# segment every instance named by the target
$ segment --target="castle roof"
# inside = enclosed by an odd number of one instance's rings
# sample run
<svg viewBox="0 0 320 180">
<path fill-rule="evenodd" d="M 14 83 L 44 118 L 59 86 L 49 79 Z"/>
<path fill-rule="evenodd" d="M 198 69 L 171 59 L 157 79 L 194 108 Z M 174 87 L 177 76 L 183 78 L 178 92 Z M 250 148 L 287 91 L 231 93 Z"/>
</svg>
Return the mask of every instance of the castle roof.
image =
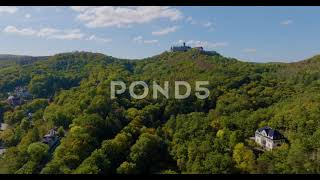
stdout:
<svg viewBox="0 0 320 180">
<path fill-rule="evenodd" d="M 264 132 L 266 136 L 271 139 L 275 140 L 280 139 L 284 139 L 284 136 L 278 131 L 271 128 L 267 126 L 260 128 L 255 132 L 258 132 L 260 134 L 264 134 Z"/>
</svg>

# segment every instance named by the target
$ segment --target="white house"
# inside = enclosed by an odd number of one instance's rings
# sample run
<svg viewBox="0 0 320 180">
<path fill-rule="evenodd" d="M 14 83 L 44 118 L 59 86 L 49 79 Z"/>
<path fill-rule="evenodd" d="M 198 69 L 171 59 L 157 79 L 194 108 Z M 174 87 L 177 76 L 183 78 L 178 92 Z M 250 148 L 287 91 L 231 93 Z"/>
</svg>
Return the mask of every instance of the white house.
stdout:
<svg viewBox="0 0 320 180">
<path fill-rule="evenodd" d="M 48 145 L 50 149 L 58 144 L 56 143 L 59 143 L 59 138 L 57 134 L 57 129 L 55 128 L 53 129 L 51 129 L 48 134 L 47 133 L 44 137 L 43 135 L 42 142 L 43 143 Z"/>
<path fill-rule="evenodd" d="M 0 144 L 0 155 L 4 154 L 6 151 L 5 147 L 3 145 L 1 141 Z"/>
<path fill-rule="evenodd" d="M 13 106 L 17 106 L 22 104 L 23 101 L 22 100 L 20 97 L 16 97 L 12 95 L 8 97 L 7 102 L 9 104 Z"/>
<path fill-rule="evenodd" d="M 284 143 L 285 143 L 285 139 L 283 135 L 279 132 L 278 131 L 266 126 L 255 131 L 255 142 L 267 150 L 271 150 L 279 146 Z"/>
<path fill-rule="evenodd" d="M 4 154 L 6 151 L 6 149 L 4 149 L 0 148 L 0 155 Z"/>
<path fill-rule="evenodd" d="M 8 128 L 8 124 L 2 123 L 0 123 L 0 131 L 4 131 Z"/>
</svg>

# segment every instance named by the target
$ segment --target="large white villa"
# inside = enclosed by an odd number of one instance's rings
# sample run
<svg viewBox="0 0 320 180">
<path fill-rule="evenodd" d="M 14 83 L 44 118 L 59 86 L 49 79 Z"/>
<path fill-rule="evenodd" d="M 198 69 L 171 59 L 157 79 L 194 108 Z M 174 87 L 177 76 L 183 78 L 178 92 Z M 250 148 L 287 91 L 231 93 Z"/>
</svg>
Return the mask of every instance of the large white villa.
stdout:
<svg viewBox="0 0 320 180">
<path fill-rule="evenodd" d="M 8 124 L 2 123 L 0 123 L 0 131 L 4 131 L 8 128 Z"/>
<path fill-rule="evenodd" d="M 255 142 L 267 150 L 271 150 L 279 146 L 284 143 L 285 143 L 285 139 L 283 135 L 279 132 L 278 131 L 266 126 L 255 131 Z"/>
</svg>

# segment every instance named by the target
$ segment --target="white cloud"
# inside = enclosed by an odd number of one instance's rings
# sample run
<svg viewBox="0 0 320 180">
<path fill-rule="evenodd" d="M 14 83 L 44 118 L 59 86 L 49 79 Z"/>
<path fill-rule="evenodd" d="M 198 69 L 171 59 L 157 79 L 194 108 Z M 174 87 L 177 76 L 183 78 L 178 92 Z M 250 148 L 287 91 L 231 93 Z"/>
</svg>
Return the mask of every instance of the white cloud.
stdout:
<svg viewBox="0 0 320 180">
<path fill-rule="evenodd" d="M 4 28 L 3 32 L 8 33 L 16 34 L 24 36 L 28 36 L 35 35 L 36 33 L 36 31 L 31 28 L 28 28 L 18 29 L 14 26 L 8 26 Z"/>
<path fill-rule="evenodd" d="M 142 36 L 138 36 L 133 38 L 133 42 L 139 43 L 150 44 L 155 44 L 159 42 L 158 40 L 145 40 Z"/>
<path fill-rule="evenodd" d="M 143 43 L 148 44 L 153 44 L 158 43 L 158 40 L 144 40 Z"/>
<path fill-rule="evenodd" d="M 63 34 L 56 34 L 49 37 L 50 38 L 54 39 L 69 40 L 80 40 L 84 38 L 82 37 L 86 36 L 82 33 L 65 33 Z"/>
<path fill-rule="evenodd" d="M 286 25 L 284 26 L 289 25 L 293 23 L 293 20 L 287 19 L 289 20 L 285 20 L 279 23 L 282 25 Z"/>
<path fill-rule="evenodd" d="M 18 8 L 13 6 L 0 6 L 0 13 L 6 13 L 13 14 L 18 11 Z"/>
<path fill-rule="evenodd" d="M 81 33 L 79 29 L 63 30 L 56 29 L 52 28 L 44 28 L 36 30 L 37 29 L 30 28 L 26 28 L 18 29 L 17 27 L 13 26 L 8 26 L 3 29 L 4 34 L 5 33 L 14 34 L 22 36 L 32 36 L 45 38 L 50 39 L 72 40 L 78 39 L 79 40 L 84 38 L 85 34 Z"/>
<path fill-rule="evenodd" d="M 178 28 L 178 26 L 171 26 L 173 27 L 169 27 L 162 29 L 161 30 L 152 32 L 152 36 L 153 35 L 159 36 L 168 34 L 172 32 L 175 32 Z"/>
<path fill-rule="evenodd" d="M 214 42 L 216 43 L 205 41 L 194 40 L 190 40 L 185 43 L 188 45 L 194 47 L 198 47 L 200 46 L 210 50 L 213 49 L 215 49 L 228 46 L 228 43 L 226 42 Z"/>
<path fill-rule="evenodd" d="M 211 22 L 207 22 L 202 25 L 205 27 L 211 27 L 212 25 L 212 23 Z"/>
<path fill-rule="evenodd" d="M 95 41 L 107 43 L 111 42 L 113 40 L 110 39 L 98 37 L 96 35 L 92 35 L 85 40 L 94 41 Z"/>
<path fill-rule="evenodd" d="M 42 28 L 44 29 L 40 29 L 37 35 L 39 36 L 41 35 L 41 31 L 44 35 L 47 35 L 43 37 L 47 37 L 49 39 L 53 39 L 70 40 L 82 40 L 85 36 L 84 32 L 83 34 L 79 29 L 72 29 L 62 30 L 51 28 Z M 42 32 L 46 32 L 48 34 L 46 34 Z"/>
<path fill-rule="evenodd" d="M 186 18 L 186 22 L 187 22 L 193 25 L 197 24 L 197 21 L 193 19 L 194 18 L 190 16 Z"/>
<path fill-rule="evenodd" d="M 28 19 L 32 18 L 31 17 L 31 14 L 25 14 L 25 16 L 24 17 Z"/>
<path fill-rule="evenodd" d="M 96 7 L 92 7 L 80 6 L 82 7 L 75 6 L 70 8 L 79 13 L 77 19 L 85 23 L 87 27 L 93 28 L 102 27 L 127 27 L 133 24 L 141 24 L 150 22 L 160 18 L 169 19 L 170 21 L 174 21 L 178 20 L 182 18 L 182 13 L 177 9 L 170 7 L 149 6 L 135 7 L 118 7 L 108 6 Z"/>
<path fill-rule="evenodd" d="M 246 48 L 242 50 L 243 52 L 248 53 L 255 53 L 257 50 L 253 48 Z"/>
<path fill-rule="evenodd" d="M 42 37 L 48 37 L 53 35 L 59 32 L 60 32 L 60 30 L 52 28 L 43 28 L 39 30 L 37 34 L 37 36 Z"/>
<path fill-rule="evenodd" d="M 195 25 L 198 24 L 204 27 L 212 29 L 213 23 L 209 21 L 205 22 L 199 22 L 192 17 L 190 16 L 189 16 L 184 20 L 187 22 L 191 24 L 191 25 Z"/>
<path fill-rule="evenodd" d="M 142 42 L 143 37 L 141 36 L 136 36 L 138 37 L 134 37 L 133 40 L 135 42 Z"/>
<path fill-rule="evenodd" d="M 215 28 L 212 22 L 208 21 L 204 23 L 202 23 L 202 25 L 203 27 L 208 29 L 208 32 L 212 32 L 215 31 Z"/>
<path fill-rule="evenodd" d="M 176 45 L 180 45 L 184 43 L 186 41 L 182 40 L 177 40 L 179 41 L 173 43 Z"/>
<path fill-rule="evenodd" d="M 208 28 L 208 31 L 211 32 L 215 30 L 214 26 L 213 28 L 213 23 L 209 21 L 205 22 L 200 22 L 196 21 L 193 17 L 190 16 L 185 19 L 186 22 L 191 24 L 192 25 L 196 25 L 198 24 L 206 28 Z"/>
</svg>

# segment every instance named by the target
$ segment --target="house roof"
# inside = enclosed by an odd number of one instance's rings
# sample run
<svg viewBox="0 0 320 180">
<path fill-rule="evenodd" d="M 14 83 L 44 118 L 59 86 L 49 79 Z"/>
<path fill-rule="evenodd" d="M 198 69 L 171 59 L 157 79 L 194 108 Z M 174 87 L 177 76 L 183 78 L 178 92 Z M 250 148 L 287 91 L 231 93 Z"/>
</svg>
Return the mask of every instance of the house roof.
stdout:
<svg viewBox="0 0 320 180">
<path fill-rule="evenodd" d="M 268 137 L 268 138 L 276 140 L 279 139 L 283 139 L 284 137 L 280 132 L 271 128 L 267 126 L 260 128 L 257 130 L 257 132 L 262 133 L 264 131 L 265 131 Z"/>
<path fill-rule="evenodd" d="M 8 97 L 8 100 L 11 100 L 15 98 L 15 97 L 11 95 L 11 96 Z"/>
<path fill-rule="evenodd" d="M 55 141 L 57 137 L 57 133 L 55 129 L 51 129 L 48 134 L 44 135 L 42 141 L 42 142 L 47 144 L 48 143 L 52 141 Z"/>
</svg>

